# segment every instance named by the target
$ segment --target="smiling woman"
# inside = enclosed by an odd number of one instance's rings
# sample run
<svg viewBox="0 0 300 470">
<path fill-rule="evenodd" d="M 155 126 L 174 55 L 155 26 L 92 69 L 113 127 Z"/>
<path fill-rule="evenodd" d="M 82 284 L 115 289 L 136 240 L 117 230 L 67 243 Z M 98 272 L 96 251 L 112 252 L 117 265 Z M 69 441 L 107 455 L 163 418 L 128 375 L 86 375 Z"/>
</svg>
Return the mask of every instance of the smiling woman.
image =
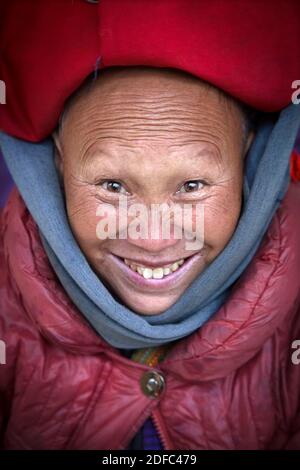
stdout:
<svg viewBox="0 0 300 470">
<path fill-rule="evenodd" d="M 296 154 L 291 155 L 300 123 L 300 107 L 291 103 L 291 85 L 300 73 L 298 53 L 300 4 L 297 0 L 269 0 L 201 0 L 138 0 L 37 2 L 33 0 L 3 0 L 1 4 L 0 53 L 0 74 L 7 86 L 7 102 L 0 112 L 0 147 L 15 185 L 1 216 L 0 249 L 0 449 L 121 450 L 300 449 L 300 368 L 294 350 L 300 335 L 300 191 Z M 5 342 L 5 364 L 1 357 Z"/>
<path fill-rule="evenodd" d="M 163 312 L 174 304 L 193 281 L 222 251 L 234 232 L 241 211 L 243 182 L 243 160 L 254 137 L 239 103 L 212 86 L 188 74 L 176 70 L 139 67 L 126 68 L 118 67 L 105 70 L 94 83 L 89 80 L 69 101 L 60 124 L 59 132 L 54 133 L 56 148 L 56 162 L 63 184 L 69 221 L 76 239 L 93 269 L 125 304 L 138 313 L 150 315 Z M 117 233 L 102 241 L 96 238 L 97 212 L 102 204 L 116 211 L 119 220 L 117 201 L 120 195 L 127 199 L 128 211 L 136 203 L 148 208 L 152 204 L 175 204 L 180 207 L 191 203 L 193 225 L 195 230 L 197 205 L 202 204 L 204 208 L 204 245 L 193 252 L 187 250 L 184 237 L 180 239 L 159 237 L 119 238 Z"/>
</svg>

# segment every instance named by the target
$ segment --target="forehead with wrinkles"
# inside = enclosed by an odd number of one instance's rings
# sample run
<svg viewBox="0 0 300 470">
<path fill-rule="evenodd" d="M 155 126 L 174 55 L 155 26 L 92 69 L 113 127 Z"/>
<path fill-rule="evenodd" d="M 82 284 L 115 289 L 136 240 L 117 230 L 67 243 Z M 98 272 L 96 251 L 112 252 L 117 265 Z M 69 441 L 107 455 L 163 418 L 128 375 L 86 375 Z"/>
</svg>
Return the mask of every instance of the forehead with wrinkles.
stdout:
<svg viewBox="0 0 300 470">
<path fill-rule="evenodd" d="M 236 129 L 242 138 L 243 132 L 242 113 L 235 101 L 217 89 L 199 79 L 179 70 L 141 67 L 118 68 L 118 67 L 103 70 L 97 80 L 88 82 L 68 101 L 63 117 L 60 135 L 62 143 L 79 150 L 82 160 L 99 147 L 108 145 L 120 147 L 129 151 L 134 147 L 158 143 L 174 148 L 199 142 L 208 142 L 218 150 L 226 145 L 228 135 Z"/>
</svg>

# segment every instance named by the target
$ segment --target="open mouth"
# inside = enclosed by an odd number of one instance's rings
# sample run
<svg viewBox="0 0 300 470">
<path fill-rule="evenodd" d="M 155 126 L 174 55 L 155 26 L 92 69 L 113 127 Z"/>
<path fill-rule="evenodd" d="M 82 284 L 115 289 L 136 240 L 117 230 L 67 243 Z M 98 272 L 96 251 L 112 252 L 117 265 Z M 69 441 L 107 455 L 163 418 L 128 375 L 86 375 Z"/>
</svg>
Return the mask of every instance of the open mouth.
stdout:
<svg viewBox="0 0 300 470">
<path fill-rule="evenodd" d="M 161 279 L 165 277 L 178 270 L 180 266 L 184 264 L 184 259 L 180 259 L 170 264 L 164 265 L 157 267 L 153 268 L 137 264 L 125 258 L 123 260 L 128 267 L 133 271 L 136 272 L 145 279 Z"/>
<path fill-rule="evenodd" d="M 188 257 L 179 259 L 169 264 L 163 264 L 160 266 L 147 266 L 132 260 L 115 255 L 111 253 L 110 256 L 114 263 L 118 267 L 125 282 L 129 282 L 133 286 L 138 286 L 149 291 L 160 289 L 173 288 L 181 282 L 185 278 L 187 274 L 197 264 L 199 267 L 199 263 L 204 265 L 204 257 L 202 252 L 198 252 Z"/>
</svg>

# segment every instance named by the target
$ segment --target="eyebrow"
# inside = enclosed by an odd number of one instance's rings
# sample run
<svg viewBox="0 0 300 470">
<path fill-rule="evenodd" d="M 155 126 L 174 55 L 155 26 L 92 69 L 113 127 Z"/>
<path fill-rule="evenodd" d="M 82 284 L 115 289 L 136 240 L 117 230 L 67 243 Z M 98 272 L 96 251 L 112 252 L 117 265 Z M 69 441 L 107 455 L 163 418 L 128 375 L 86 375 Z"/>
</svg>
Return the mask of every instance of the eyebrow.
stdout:
<svg viewBox="0 0 300 470">
<path fill-rule="evenodd" d="M 201 141 L 198 142 L 202 144 L 203 144 L 204 147 L 202 149 L 198 149 L 192 157 L 195 160 L 205 156 L 211 156 L 219 164 L 223 163 L 223 156 L 219 149 L 217 145 L 211 142 Z M 180 145 L 173 145 L 175 146 L 170 146 L 176 148 L 180 148 L 184 146 Z"/>
<path fill-rule="evenodd" d="M 88 160 L 93 160 L 97 158 L 102 154 L 102 155 L 106 154 L 108 157 L 112 157 L 111 153 L 108 153 L 104 148 L 100 149 L 100 145 L 101 145 L 100 141 L 107 140 L 111 140 L 117 139 L 119 143 L 119 141 L 123 139 L 121 138 L 122 137 L 115 138 L 117 137 L 108 136 L 104 136 L 106 137 L 102 137 L 95 142 L 85 151 L 80 160 L 84 163 Z M 118 147 L 121 148 L 123 146 L 118 143 Z M 127 142 L 127 141 L 128 140 L 124 139 L 123 140 Z M 127 149 L 128 151 L 128 147 L 127 145 Z"/>
<path fill-rule="evenodd" d="M 104 150 L 99 150 L 99 148 L 93 148 L 95 145 L 95 143 L 87 149 L 80 158 L 80 163 L 85 164 L 83 165 L 88 164 L 99 158 L 101 155 L 105 155 L 106 154 L 109 158 L 109 154 Z"/>
<path fill-rule="evenodd" d="M 217 145 L 211 142 L 200 141 L 198 142 L 204 144 L 204 148 L 198 149 L 192 157 L 189 157 L 197 161 L 200 157 L 206 156 L 210 156 L 217 162 L 218 166 L 224 161 L 222 154 L 219 149 Z M 105 149 L 99 149 L 99 144 L 94 143 L 88 148 L 81 158 L 80 161 L 83 165 L 87 165 L 93 162 L 102 156 L 105 156 L 112 159 L 113 155 Z M 171 145 L 170 148 L 175 148 L 184 149 L 184 144 L 182 145 Z M 123 147 L 119 145 L 120 150 Z M 106 137 L 111 138 L 112 137 Z"/>
</svg>

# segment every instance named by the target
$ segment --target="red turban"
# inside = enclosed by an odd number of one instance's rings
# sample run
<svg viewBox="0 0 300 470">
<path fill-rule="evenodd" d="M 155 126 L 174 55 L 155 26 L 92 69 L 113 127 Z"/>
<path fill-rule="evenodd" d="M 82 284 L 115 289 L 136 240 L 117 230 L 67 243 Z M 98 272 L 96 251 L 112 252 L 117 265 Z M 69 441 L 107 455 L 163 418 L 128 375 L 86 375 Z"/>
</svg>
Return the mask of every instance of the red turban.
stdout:
<svg viewBox="0 0 300 470">
<path fill-rule="evenodd" d="M 85 0 L 53 0 L 49 1 L 23 0 L 0 0 L 0 79 L 6 83 L 6 104 L 0 104 L 0 129 L 10 134 L 26 140 L 38 141 L 48 136 L 56 126 L 66 99 L 97 66 L 101 68 L 116 65 L 143 65 L 178 68 L 196 75 L 220 88 L 249 105 L 263 111 L 277 111 L 291 103 L 292 82 L 300 78 L 300 0 L 180 0 L 100 0 L 96 2 Z"/>
</svg>

